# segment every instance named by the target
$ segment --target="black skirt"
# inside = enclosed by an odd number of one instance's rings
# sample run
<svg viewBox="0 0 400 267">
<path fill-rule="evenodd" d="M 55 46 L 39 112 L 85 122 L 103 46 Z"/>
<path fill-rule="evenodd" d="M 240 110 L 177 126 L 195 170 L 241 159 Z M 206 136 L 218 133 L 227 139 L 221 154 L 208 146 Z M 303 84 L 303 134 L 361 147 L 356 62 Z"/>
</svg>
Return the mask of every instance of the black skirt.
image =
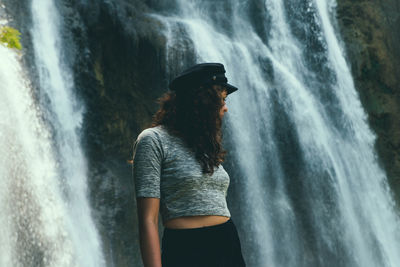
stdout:
<svg viewBox="0 0 400 267">
<path fill-rule="evenodd" d="M 162 240 L 162 266 L 167 267 L 244 267 L 245 263 L 242 255 L 240 242 L 236 228 L 232 220 L 230 218 L 227 222 L 218 225 L 199 228 L 183 229 L 174 229 L 164 228 Z"/>
</svg>

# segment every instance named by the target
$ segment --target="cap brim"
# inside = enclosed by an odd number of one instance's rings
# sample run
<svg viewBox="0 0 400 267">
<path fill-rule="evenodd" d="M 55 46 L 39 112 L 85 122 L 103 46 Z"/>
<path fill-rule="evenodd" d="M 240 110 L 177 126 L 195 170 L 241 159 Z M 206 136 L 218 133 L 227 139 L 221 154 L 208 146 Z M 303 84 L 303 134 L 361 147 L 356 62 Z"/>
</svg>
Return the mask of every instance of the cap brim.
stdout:
<svg viewBox="0 0 400 267">
<path fill-rule="evenodd" d="M 227 90 L 227 94 L 230 94 L 238 90 L 238 88 L 230 84 L 226 83 L 225 86 Z"/>
</svg>

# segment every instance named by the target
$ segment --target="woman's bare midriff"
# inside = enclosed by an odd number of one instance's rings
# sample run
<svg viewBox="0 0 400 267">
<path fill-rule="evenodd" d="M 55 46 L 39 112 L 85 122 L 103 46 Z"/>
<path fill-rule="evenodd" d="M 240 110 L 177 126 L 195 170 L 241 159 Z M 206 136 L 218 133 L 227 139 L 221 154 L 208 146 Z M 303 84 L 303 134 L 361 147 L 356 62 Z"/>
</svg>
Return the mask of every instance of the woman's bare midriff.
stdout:
<svg viewBox="0 0 400 267">
<path fill-rule="evenodd" d="M 212 215 L 203 215 L 201 216 L 188 216 L 171 219 L 164 223 L 164 227 L 174 229 L 178 229 L 199 228 L 208 226 L 212 226 L 216 225 L 221 224 L 229 220 L 229 217 Z"/>
</svg>

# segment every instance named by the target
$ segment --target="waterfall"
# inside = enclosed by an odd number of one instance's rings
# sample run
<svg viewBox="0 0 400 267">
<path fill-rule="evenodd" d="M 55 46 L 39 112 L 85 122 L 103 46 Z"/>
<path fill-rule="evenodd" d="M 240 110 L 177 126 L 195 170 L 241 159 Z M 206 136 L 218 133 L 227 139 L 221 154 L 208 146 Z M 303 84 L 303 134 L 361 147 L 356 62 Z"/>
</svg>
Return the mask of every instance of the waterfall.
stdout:
<svg viewBox="0 0 400 267">
<path fill-rule="evenodd" d="M 83 114 L 83 104 L 77 100 L 74 94 L 74 84 L 72 72 L 64 62 L 62 50 L 63 44 L 60 34 L 60 26 L 61 22 L 53 0 L 33 0 L 31 5 L 33 25 L 31 32 L 33 43 L 35 62 L 39 77 L 40 95 L 41 102 L 47 109 L 54 131 L 55 154 L 57 155 L 58 171 L 62 195 L 66 205 L 65 223 L 68 234 L 74 249 L 74 258 L 76 266 L 92 266 L 96 267 L 105 265 L 101 250 L 100 240 L 93 221 L 87 197 L 87 166 L 85 156 L 81 148 L 79 137 Z"/>
<path fill-rule="evenodd" d="M 41 113 L 33 99 L 32 89 L 21 67 L 18 56 L 15 52 L 0 45 L 0 83 L 2 96 L 0 100 L 0 145 L 1 149 L 0 168 L 0 206 L 2 213 L 0 217 L 0 266 L 72 266 L 74 262 L 73 255 L 73 246 L 65 229 L 67 223 L 65 215 L 67 211 L 60 194 L 57 171 L 57 164 L 52 150 L 49 132 L 45 124 L 41 119 Z"/>
<path fill-rule="evenodd" d="M 234 219 L 239 226 L 246 263 L 250 266 L 400 266 L 400 254 L 399 218 L 384 170 L 379 167 L 374 149 L 375 136 L 368 127 L 366 115 L 361 106 L 344 53 L 335 18 L 336 1 L 331 0 L 285 1 L 280 0 L 250 1 L 196 1 L 178 0 L 175 12 L 150 14 L 163 23 L 169 62 L 177 58 L 185 59 L 182 39 L 193 44 L 197 62 L 221 62 L 225 64 L 229 80 L 240 90 L 228 97 L 227 131 L 224 136 L 229 136 L 234 168 L 230 168 L 231 177 L 235 179 L 233 194 L 229 199 L 234 211 Z M 182 66 L 186 62 L 173 62 Z"/>
<path fill-rule="evenodd" d="M 129 1 L 77 1 L 33 0 L 25 1 L 0 0 L 0 25 L 9 24 L 2 10 L 9 4 L 12 16 L 21 14 L 22 32 L 27 45 L 21 53 L 0 45 L 0 210 L 0 267 L 51 266 L 76 266 L 89 267 L 139 265 L 138 239 L 136 235 L 134 210 L 123 210 L 134 202 L 125 198 L 131 188 L 124 183 L 129 168 L 112 162 L 116 169 L 94 160 L 94 179 L 105 177 L 97 195 L 92 197 L 101 207 L 97 212 L 103 227 L 104 253 L 88 198 L 88 161 L 81 144 L 83 120 L 106 128 L 116 122 L 127 139 L 138 127 L 125 125 L 150 111 L 151 104 L 131 109 L 127 102 L 142 96 L 146 102 L 158 92 L 141 88 L 131 95 L 128 88 L 115 91 L 109 83 L 121 78 L 123 86 L 132 82 L 134 91 L 154 77 L 144 79 L 132 71 L 142 66 L 143 60 L 162 62 L 164 39 L 166 44 L 167 77 L 195 62 L 221 62 L 226 66 L 228 80 L 240 89 L 227 98 L 228 112 L 224 117 L 224 140 L 229 159 L 224 163 L 231 178 L 228 204 L 238 229 L 247 266 L 256 267 L 351 267 L 400 266 L 400 218 L 384 171 L 380 168 L 374 147 L 376 138 L 371 130 L 354 85 L 336 20 L 336 0 L 227 0 Z M 116 108 L 117 117 L 85 116 L 85 102 L 77 96 L 81 91 L 102 101 L 96 107 Z M 102 87 L 76 88 L 97 80 Z M 142 53 L 132 68 L 129 61 L 138 55 L 136 49 Z M 117 145 L 101 144 L 112 152 Z M 143 24 L 137 22 L 141 15 L 148 16 Z M 79 45 L 65 36 L 77 37 Z M 137 116 L 123 117 L 133 110 Z M 74 53 L 77 61 L 65 58 Z M 121 63 L 125 51 L 129 60 Z M 156 29 L 141 29 L 152 26 Z"/>
<path fill-rule="evenodd" d="M 81 150 L 78 136 L 82 117 L 81 105 L 74 99 L 71 72 L 61 64 L 61 44 L 59 36 L 59 24 L 56 10 L 51 1 L 32 1 L 33 27 L 31 32 L 35 51 L 35 61 L 39 76 L 39 93 L 36 92 L 22 66 L 19 53 L 0 45 L 0 87 L 2 96 L 0 100 L 0 144 L 1 148 L 0 167 L 0 206 L 2 213 L 0 217 L 0 266 L 91 266 L 96 267 L 104 265 L 100 241 L 92 220 L 86 193 L 86 162 Z M 39 103 L 36 95 L 42 96 Z M 2 24 L 8 23 L 4 20 Z"/>
</svg>

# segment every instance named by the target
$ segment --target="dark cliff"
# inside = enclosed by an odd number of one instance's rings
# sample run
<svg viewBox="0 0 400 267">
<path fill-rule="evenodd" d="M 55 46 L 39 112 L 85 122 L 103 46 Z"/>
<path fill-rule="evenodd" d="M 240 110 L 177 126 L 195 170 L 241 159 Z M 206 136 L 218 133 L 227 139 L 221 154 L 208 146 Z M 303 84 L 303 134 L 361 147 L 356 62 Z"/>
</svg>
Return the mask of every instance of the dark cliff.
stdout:
<svg viewBox="0 0 400 267">
<path fill-rule="evenodd" d="M 400 1 L 396 0 L 381 1 L 355 0 L 338 0 L 337 15 L 343 39 L 346 47 L 348 60 L 350 64 L 356 87 L 358 91 L 363 105 L 368 114 L 370 126 L 377 135 L 376 147 L 382 166 L 386 171 L 391 185 L 399 203 L 400 197 L 400 78 L 400 30 Z"/>
</svg>

